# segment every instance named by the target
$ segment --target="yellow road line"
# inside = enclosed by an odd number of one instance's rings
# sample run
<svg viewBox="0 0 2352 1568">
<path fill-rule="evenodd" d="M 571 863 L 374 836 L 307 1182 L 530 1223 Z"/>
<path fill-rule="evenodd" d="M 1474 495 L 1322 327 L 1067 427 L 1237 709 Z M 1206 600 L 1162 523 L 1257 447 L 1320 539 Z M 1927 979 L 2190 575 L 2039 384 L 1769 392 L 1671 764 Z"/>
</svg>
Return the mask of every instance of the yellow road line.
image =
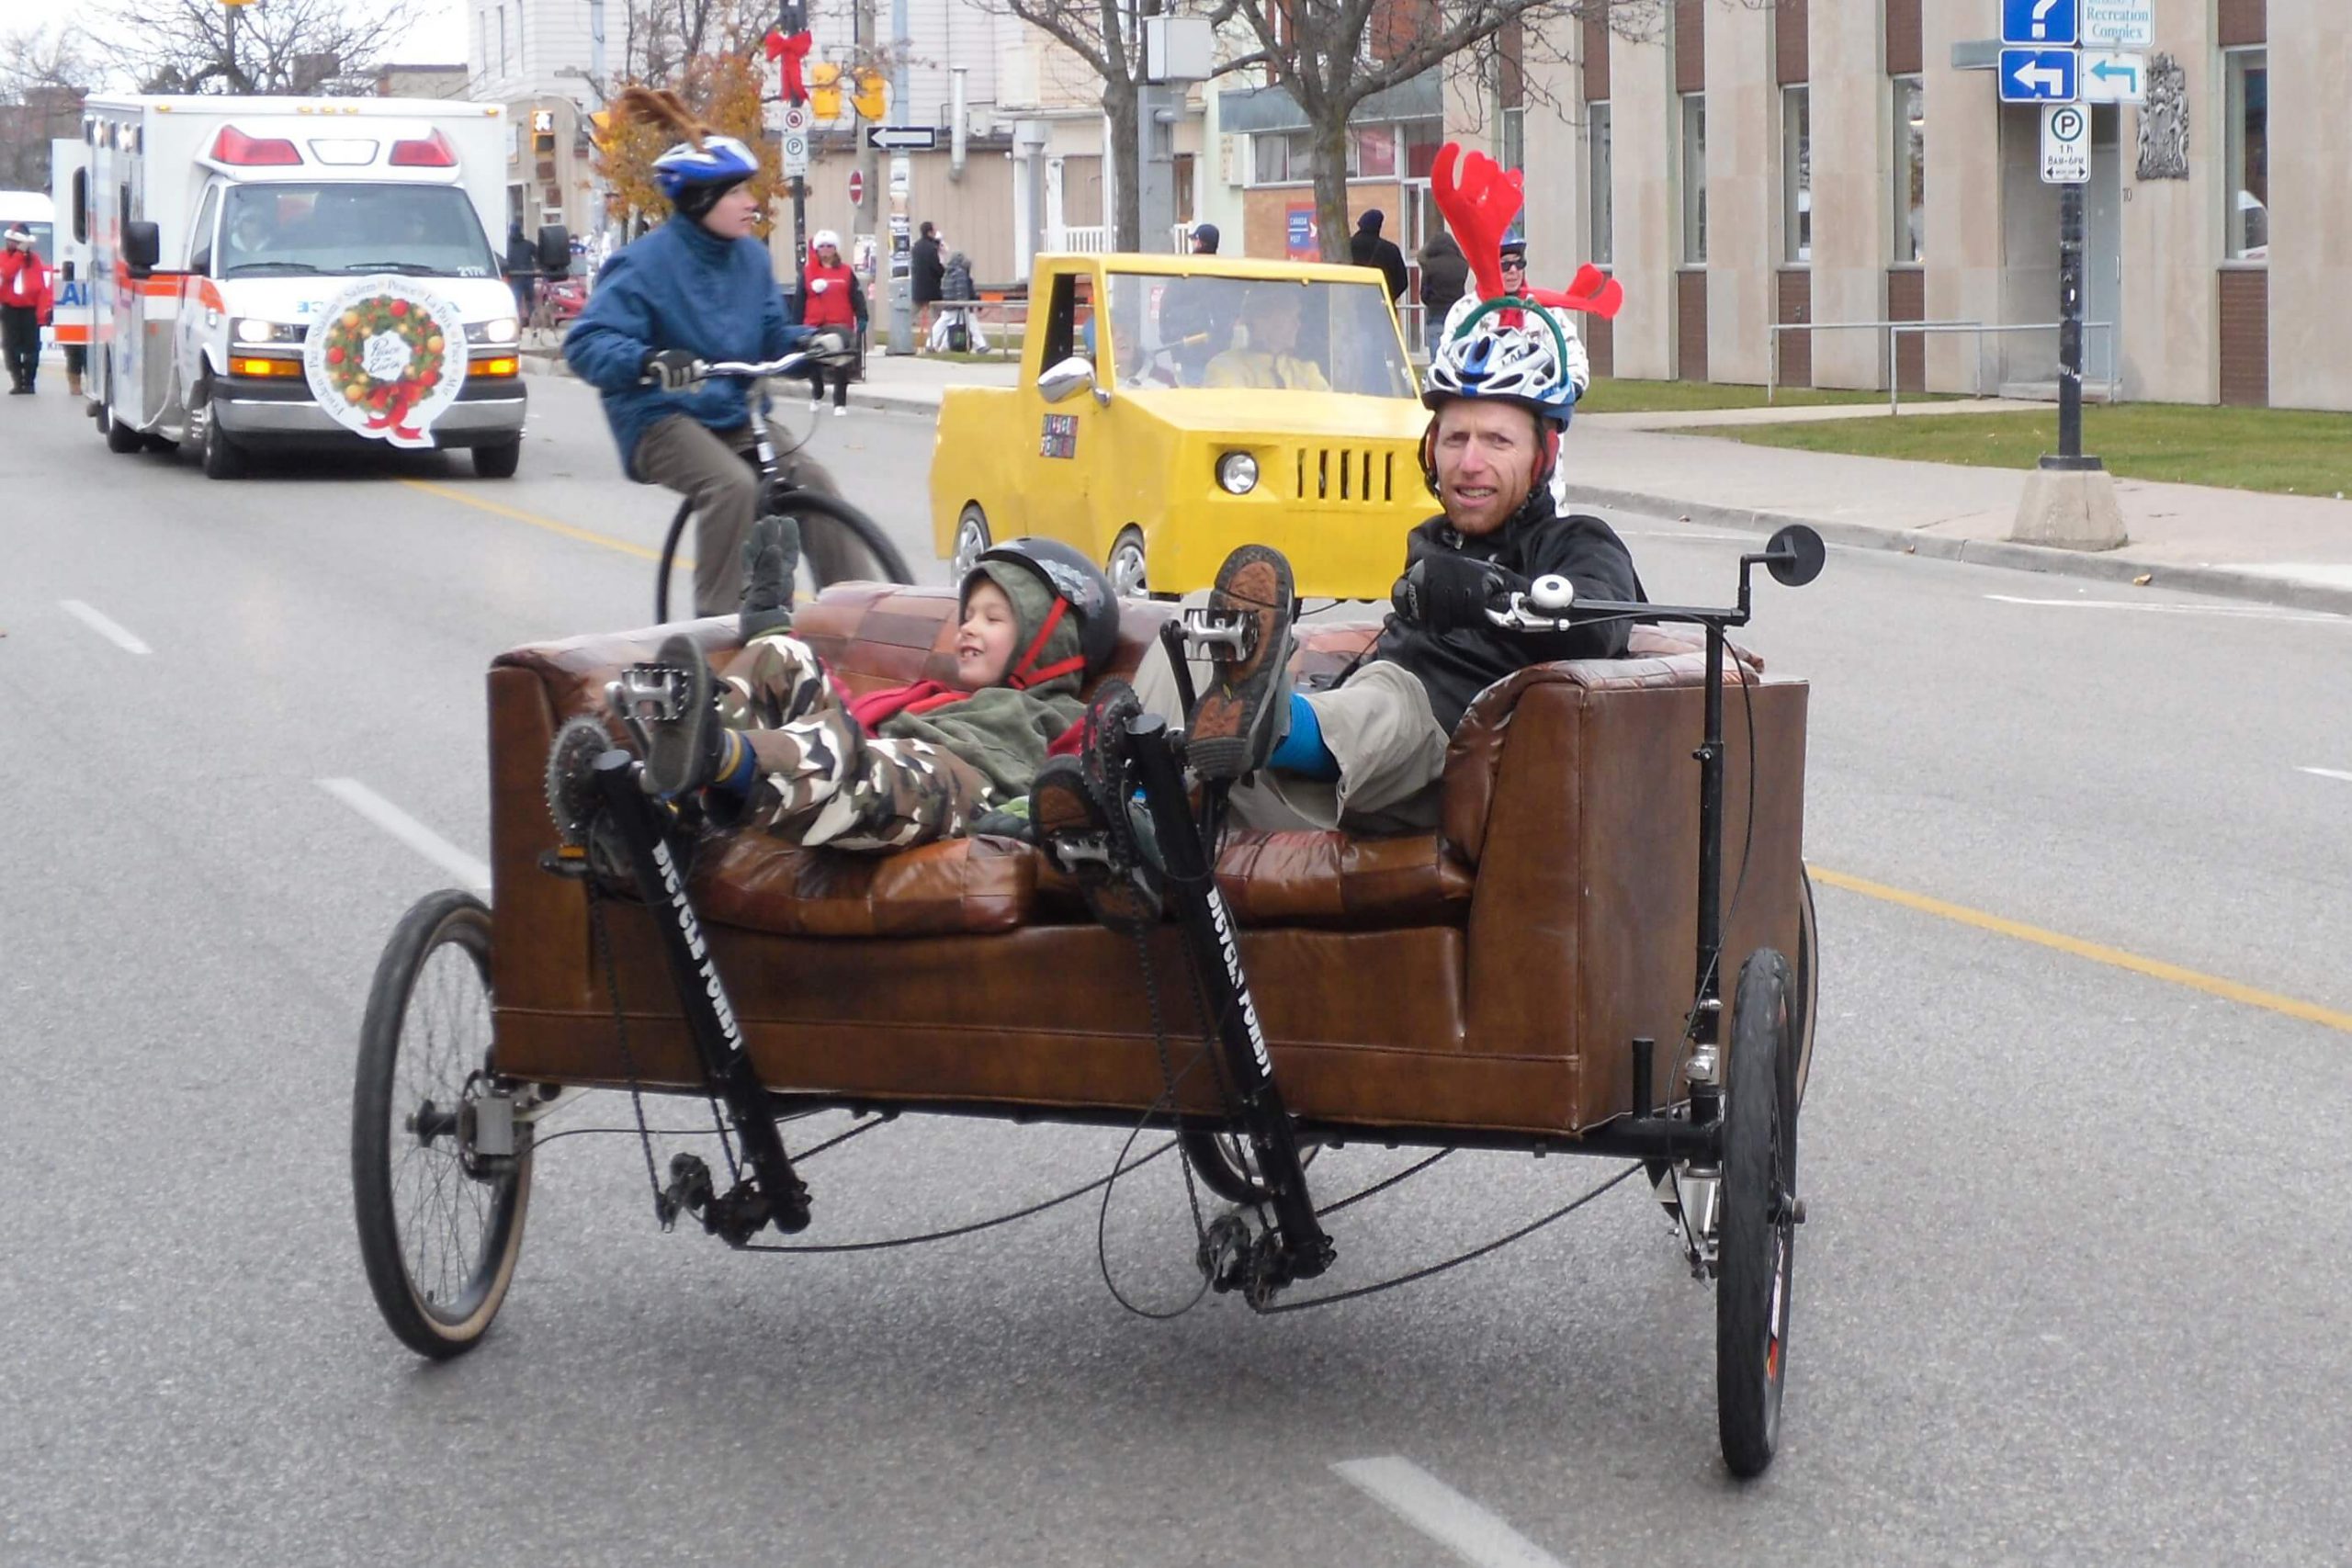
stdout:
<svg viewBox="0 0 2352 1568">
<path fill-rule="evenodd" d="M 2337 1010 L 1978 910 L 1810 864 L 1809 872 L 1815 882 L 2143 976 L 2182 986 L 2220 998 L 2352 1034 L 2352 1013 Z"/>
<path fill-rule="evenodd" d="M 659 551 L 470 494 L 467 491 L 424 480 L 403 479 L 398 482 L 423 492 L 536 527 L 580 542 L 599 546 L 641 559 L 659 563 Z M 695 565 L 693 558 L 683 554 L 675 558 L 673 570 L 690 578 Z"/>
</svg>

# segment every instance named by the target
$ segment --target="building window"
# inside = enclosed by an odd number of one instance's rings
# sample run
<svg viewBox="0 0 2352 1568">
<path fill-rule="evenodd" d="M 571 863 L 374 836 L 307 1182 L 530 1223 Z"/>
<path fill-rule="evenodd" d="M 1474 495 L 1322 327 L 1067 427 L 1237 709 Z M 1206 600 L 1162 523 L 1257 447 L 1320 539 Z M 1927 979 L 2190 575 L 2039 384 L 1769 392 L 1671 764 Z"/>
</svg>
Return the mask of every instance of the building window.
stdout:
<svg viewBox="0 0 2352 1568">
<path fill-rule="evenodd" d="M 1405 150 L 1405 166 L 1403 172 L 1407 178 L 1424 180 L 1430 178 L 1437 154 L 1444 141 L 1442 121 L 1437 118 L 1402 122 L 1398 128 Z"/>
<path fill-rule="evenodd" d="M 1800 85 L 1782 89 L 1782 122 L 1781 175 L 1783 192 L 1783 260 L 1787 265 L 1810 265 L 1812 209 L 1810 157 L 1809 87 Z"/>
<path fill-rule="evenodd" d="M 1395 177 L 1396 171 L 1396 128 L 1393 125 L 1356 128 L 1351 132 L 1350 177 Z"/>
<path fill-rule="evenodd" d="M 1924 234 L 1926 164 L 1924 147 L 1926 123 L 1922 78 L 1915 75 L 1893 79 L 1894 214 L 1894 259 L 1896 265 L 1919 265 L 1925 260 Z"/>
<path fill-rule="evenodd" d="M 1314 166 L 1311 142 L 1305 132 L 1262 132 L 1252 134 L 1253 184 L 1263 185 L 1302 182 L 1313 179 Z"/>
<path fill-rule="evenodd" d="M 502 2 L 497 14 L 499 43 L 499 66 L 502 76 L 509 73 L 508 33 L 505 9 Z"/>
<path fill-rule="evenodd" d="M 2228 209 L 2225 224 L 2225 258 L 2234 262 L 2267 263 L 2268 243 L 2267 113 L 2267 50 L 2250 49 L 2224 52 L 2227 99 L 2225 126 Z"/>
<path fill-rule="evenodd" d="M 1706 123 L 1704 94 L 1693 93 L 1680 96 L 1680 140 L 1682 264 L 1694 267 L 1707 263 L 1706 202 Z"/>
<path fill-rule="evenodd" d="M 1589 245 L 1591 260 L 1598 265 L 1611 265 L 1613 260 L 1613 178 L 1611 105 L 1605 101 L 1587 104 L 1589 169 L 1590 228 Z"/>
</svg>

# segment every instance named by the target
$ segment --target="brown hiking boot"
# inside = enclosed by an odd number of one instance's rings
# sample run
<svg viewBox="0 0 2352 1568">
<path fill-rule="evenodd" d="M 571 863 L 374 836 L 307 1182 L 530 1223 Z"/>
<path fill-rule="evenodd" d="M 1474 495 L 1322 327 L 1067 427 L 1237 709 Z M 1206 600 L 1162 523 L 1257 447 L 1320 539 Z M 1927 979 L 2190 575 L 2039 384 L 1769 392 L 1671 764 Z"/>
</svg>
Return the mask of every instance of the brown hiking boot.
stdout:
<svg viewBox="0 0 2352 1568">
<path fill-rule="evenodd" d="M 1238 612 L 1255 620 L 1254 636 L 1245 640 L 1242 655 L 1222 649 L 1213 655 L 1215 676 L 1196 702 L 1187 730 L 1186 753 L 1191 766 L 1203 779 L 1237 779 L 1262 766 L 1277 740 L 1280 716 L 1287 705 L 1293 641 L 1290 629 L 1295 599 L 1293 573 L 1285 558 L 1272 547 L 1250 544 L 1236 549 L 1221 566 L 1206 606 L 1212 612 Z"/>
</svg>

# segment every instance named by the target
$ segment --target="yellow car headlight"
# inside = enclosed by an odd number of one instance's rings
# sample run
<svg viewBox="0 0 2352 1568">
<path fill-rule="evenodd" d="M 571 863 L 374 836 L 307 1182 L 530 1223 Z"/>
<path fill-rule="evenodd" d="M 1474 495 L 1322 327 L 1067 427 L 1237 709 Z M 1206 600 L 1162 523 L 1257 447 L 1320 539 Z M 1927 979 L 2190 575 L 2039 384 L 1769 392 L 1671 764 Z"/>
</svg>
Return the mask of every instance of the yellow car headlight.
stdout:
<svg viewBox="0 0 2352 1568">
<path fill-rule="evenodd" d="M 1227 452 L 1218 459 L 1216 469 L 1217 483 L 1227 492 L 1238 496 L 1249 493 L 1255 489 L 1259 479 L 1259 469 L 1256 458 L 1247 452 Z"/>
</svg>

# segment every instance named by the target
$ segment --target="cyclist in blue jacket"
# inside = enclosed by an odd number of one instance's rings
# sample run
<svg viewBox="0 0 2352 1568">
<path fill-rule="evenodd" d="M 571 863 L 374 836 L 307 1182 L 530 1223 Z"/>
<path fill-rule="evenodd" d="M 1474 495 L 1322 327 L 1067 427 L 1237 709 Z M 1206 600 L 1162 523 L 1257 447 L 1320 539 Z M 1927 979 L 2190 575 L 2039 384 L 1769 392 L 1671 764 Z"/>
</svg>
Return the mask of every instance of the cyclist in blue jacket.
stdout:
<svg viewBox="0 0 2352 1568">
<path fill-rule="evenodd" d="M 654 162 L 656 184 L 673 205 L 675 218 L 615 254 L 598 275 L 596 288 L 565 339 L 564 355 L 576 373 L 598 389 L 628 475 L 639 482 L 659 483 L 687 497 L 696 513 L 695 608 L 704 615 L 736 612 L 744 577 L 741 556 L 760 500 L 745 383 L 732 378 L 698 380 L 697 362 L 769 360 L 802 348 L 830 362 L 846 362 L 854 351 L 842 334 L 797 327 L 787 321 L 766 249 L 752 237 L 759 213 L 747 182 L 758 173 L 757 158 L 741 141 L 708 130 L 670 93 L 630 87 L 618 100 L 624 113 L 673 129 L 683 139 Z M 799 550 L 796 534 L 783 578 L 788 581 Z"/>
</svg>

